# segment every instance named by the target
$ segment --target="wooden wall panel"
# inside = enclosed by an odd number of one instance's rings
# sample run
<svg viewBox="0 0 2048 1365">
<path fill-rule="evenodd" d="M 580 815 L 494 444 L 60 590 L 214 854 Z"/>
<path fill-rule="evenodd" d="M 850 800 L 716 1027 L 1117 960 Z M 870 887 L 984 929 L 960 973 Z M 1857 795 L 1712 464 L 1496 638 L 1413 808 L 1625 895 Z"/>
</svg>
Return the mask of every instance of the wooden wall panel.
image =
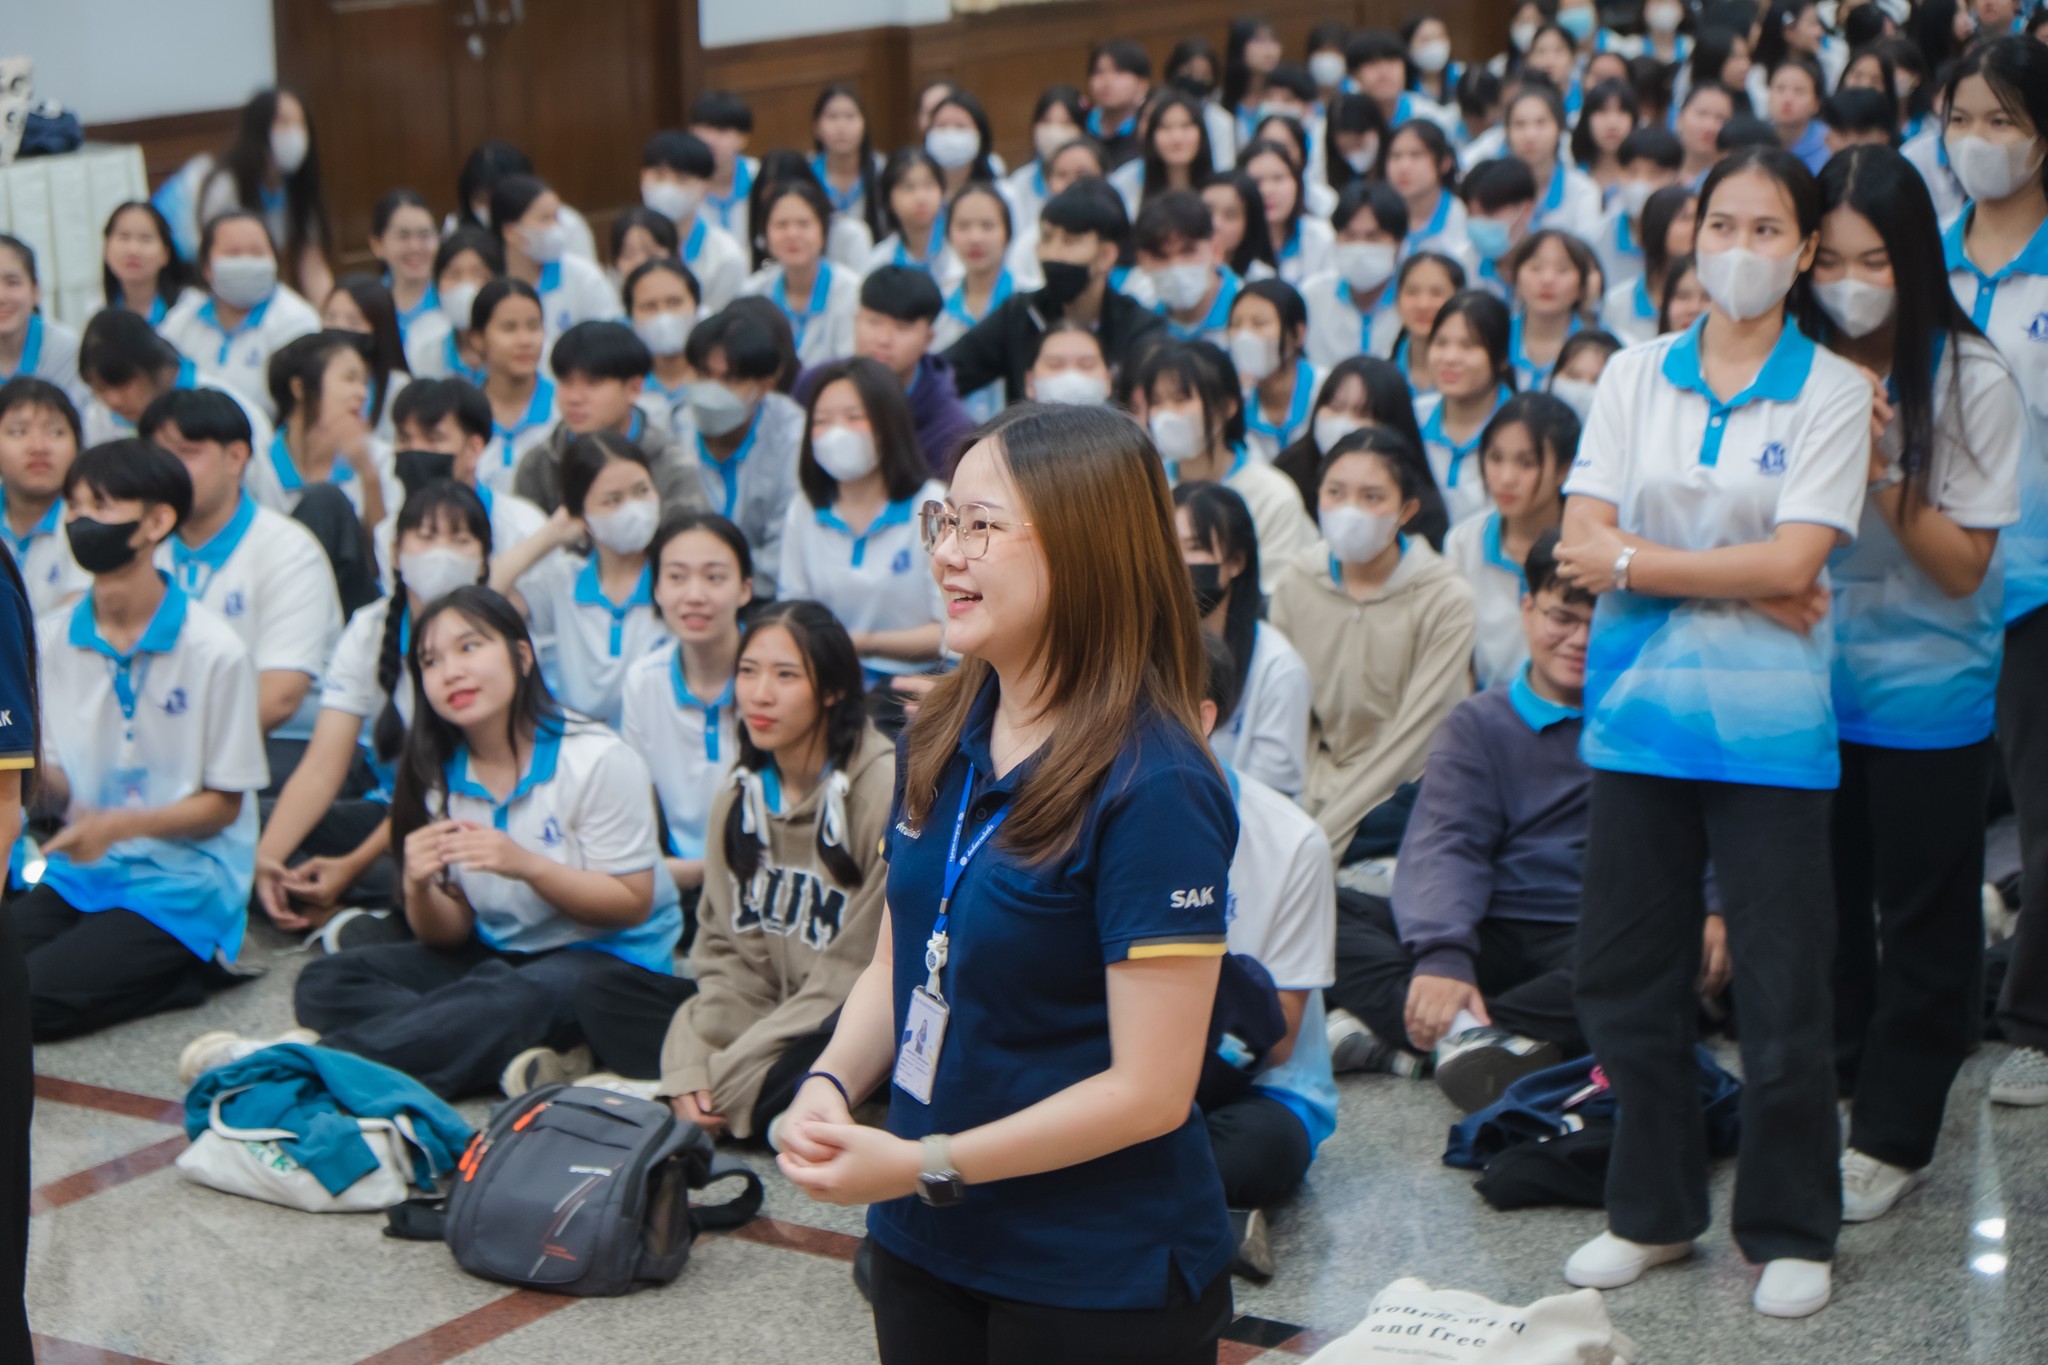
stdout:
<svg viewBox="0 0 2048 1365">
<path fill-rule="evenodd" d="M 240 112 L 239 106 L 163 117 L 85 125 L 84 132 L 90 140 L 117 143 L 133 143 L 142 146 L 147 176 L 153 190 L 196 154 L 217 152 L 233 138 Z"/>
</svg>

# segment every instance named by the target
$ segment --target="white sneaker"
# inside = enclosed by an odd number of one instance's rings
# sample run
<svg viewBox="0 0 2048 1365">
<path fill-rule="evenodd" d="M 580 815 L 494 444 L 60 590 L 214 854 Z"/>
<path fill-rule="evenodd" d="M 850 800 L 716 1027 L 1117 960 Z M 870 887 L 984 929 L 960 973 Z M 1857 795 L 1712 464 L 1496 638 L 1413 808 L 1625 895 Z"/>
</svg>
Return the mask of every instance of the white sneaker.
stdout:
<svg viewBox="0 0 2048 1365">
<path fill-rule="evenodd" d="M 1851 1223 L 1868 1222 L 1884 1215 L 1906 1194 L 1926 1180 L 1925 1170 L 1911 1170 L 1890 1164 L 1852 1148 L 1843 1153 L 1840 1164 L 1843 1195 L 1843 1221 Z"/>
<path fill-rule="evenodd" d="M 614 1073 L 605 1072 L 585 1075 L 575 1080 L 576 1085 L 598 1089 L 650 1101 L 658 1100 L 658 1081 L 633 1080 Z"/>
<path fill-rule="evenodd" d="M 1988 1094 L 1989 1100 L 2004 1105 L 2030 1107 L 2048 1105 L 2048 1052 L 2029 1047 L 2016 1047 L 2000 1064 L 1991 1078 Z"/>
<path fill-rule="evenodd" d="M 1326 1017 L 1326 1033 L 1333 1072 L 1382 1072 L 1410 1078 L 1420 1077 L 1423 1067 L 1422 1059 L 1380 1038 L 1361 1020 L 1341 1008 L 1330 1009 Z"/>
<path fill-rule="evenodd" d="M 200 1035 L 181 1051 L 177 1072 L 181 1084 L 189 1087 L 205 1072 L 240 1060 L 274 1044 L 286 1043 L 317 1044 L 321 1035 L 313 1030 L 295 1027 L 273 1039 L 254 1039 L 229 1031 L 215 1031 Z"/>
<path fill-rule="evenodd" d="M 516 1098 L 544 1085 L 563 1083 L 590 1073 L 594 1059 L 588 1047 L 579 1045 L 564 1052 L 544 1047 L 532 1047 L 518 1054 L 508 1063 L 501 1076 L 501 1091 L 508 1098 Z"/>
<path fill-rule="evenodd" d="M 1831 1266 L 1829 1262 L 1782 1258 L 1768 1261 L 1756 1287 L 1753 1302 L 1757 1311 L 1765 1315 L 1783 1318 L 1802 1318 L 1818 1312 L 1828 1304 L 1831 1296 Z"/>
<path fill-rule="evenodd" d="M 1599 1289 L 1612 1289 L 1631 1284 L 1650 1268 L 1689 1257 L 1695 1249 L 1692 1242 L 1669 1244 L 1640 1244 L 1619 1237 L 1611 1232 L 1604 1232 L 1572 1253 L 1564 1268 L 1564 1278 L 1575 1286 Z"/>
</svg>

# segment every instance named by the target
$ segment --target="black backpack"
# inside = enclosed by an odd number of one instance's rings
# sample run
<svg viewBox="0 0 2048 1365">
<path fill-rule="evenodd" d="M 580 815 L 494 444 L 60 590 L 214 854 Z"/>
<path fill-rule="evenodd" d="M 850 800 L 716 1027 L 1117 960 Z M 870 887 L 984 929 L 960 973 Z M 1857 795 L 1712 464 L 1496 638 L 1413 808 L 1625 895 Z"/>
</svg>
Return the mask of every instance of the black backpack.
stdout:
<svg viewBox="0 0 2048 1365">
<path fill-rule="evenodd" d="M 677 1120 L 666 1105 L 595 1088 L 560 1084 L 542 1087 L 500 1107 L 461 1157 L 450 1193 L 442 1200 L 410 1201 L 389 1211 L 392 1236 L 446 1240 L 460 1267 L 474 1275 L 534 1289 L 579 1296 L 613 1296 L 671 1282 L 681 1274 L 698 1231 L 740 1227 L 759 1211 L 764 1196 L 760 1178 L 743 1163 L 715 1154 L 710 1138 L 695 1125 Z M 744 1181 L 740 1194 L 722 1204 L 691 1206 L 688 1191 L 729 1179 Z"/>
</svg>

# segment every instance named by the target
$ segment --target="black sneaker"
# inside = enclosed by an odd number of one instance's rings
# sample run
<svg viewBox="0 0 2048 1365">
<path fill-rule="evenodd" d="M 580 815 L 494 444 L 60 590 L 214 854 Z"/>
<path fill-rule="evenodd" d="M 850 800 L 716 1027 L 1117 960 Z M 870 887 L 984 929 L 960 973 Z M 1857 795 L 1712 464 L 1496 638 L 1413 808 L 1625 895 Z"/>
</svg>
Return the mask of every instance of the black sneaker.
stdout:
<svg viewBox="0 0 2048 1365">
<path fill-rule="evenodd" d="M 1331 1008 L 1326 1017 L 1326 1032 L 1333 1072 L 1377 1072 L 1412 1078 L 1422 1076 L 1425 1066 L 1424 1059 L 1378 1037 L 1363 1021 L 1342 1008 Z"/>
<path fill-rule="evenodd" d="M 1273 1277 L 1276 1268 L 1265 1216 L 1262 1210 L 1229 1210 L 1236 1250 L 1231 1266 L 1232 1272 L 1262 1285 Z"/>
<path fill-rule="evenodd" d="M 1473 1113 L 1494 1103 L 1509 1085 L 1523 1076 L 1558 1064 L 1562 1059 L 1560 1048 L 1554 1043 L 1527 1038 L 1491 1025 L 1467 1029 L 1440 1041 L 1435 1051 L 1434 1077 L 1442 1092 L 1465 1113 Z"/>
</svg>

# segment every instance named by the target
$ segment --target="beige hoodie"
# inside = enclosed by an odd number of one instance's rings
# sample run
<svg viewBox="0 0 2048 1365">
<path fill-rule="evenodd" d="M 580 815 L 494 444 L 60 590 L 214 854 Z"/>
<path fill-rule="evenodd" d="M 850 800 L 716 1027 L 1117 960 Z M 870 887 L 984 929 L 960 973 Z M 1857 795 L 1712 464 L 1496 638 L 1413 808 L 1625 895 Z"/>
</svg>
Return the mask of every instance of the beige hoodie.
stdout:
<svg viewBox="0 0 2048 1365">
<path fill-rule="evenodd" d="M 791 1041 L 815 1030 L 841 1005 L 873 955 L 883 910 L 887 865 L 878 853 L 893 799 L 894 743 L 869 728 L 847 767 L 846 848 L 864 874 L 859 888 L 844 888 L 819 861 L 817 840 L 826 784 L 821 783 L 791 809 L 767 817 L 769 848 L 751 885 L 739 885 L 725 858 L 723 836 L 728 812 L 740 795 L 736 781 L 725 785 L 710 809 L 699 928 L 688 962 L 699 992 L 679 1008 L 663 1044 L 660 1093 L 670 1095 L 709 1090 L 714 1111 L 725 1118 L 734 1137 L 751 1137 L 752 1111 L 765 1075 Z"/>
<path fill-rule="evenodd" d="M 1403 783 L 1421 778 L 1429 745 L 1440 722 L 1470 690 L 1469 672 L 1476 614 L 1470 587 L 1419 537 L 1411 537 L 1401 560 L 1377 595 L 1356 601 L 1331 577 L 1328 548 L 1320 542 L 1285 565 L 1270 600 L 1269 619 L 1301 653 L 1313 683 L 1308 778 L 1301 806 L 1319 822 L 1340 860 L 1363 817 Z"/>
</svg>

